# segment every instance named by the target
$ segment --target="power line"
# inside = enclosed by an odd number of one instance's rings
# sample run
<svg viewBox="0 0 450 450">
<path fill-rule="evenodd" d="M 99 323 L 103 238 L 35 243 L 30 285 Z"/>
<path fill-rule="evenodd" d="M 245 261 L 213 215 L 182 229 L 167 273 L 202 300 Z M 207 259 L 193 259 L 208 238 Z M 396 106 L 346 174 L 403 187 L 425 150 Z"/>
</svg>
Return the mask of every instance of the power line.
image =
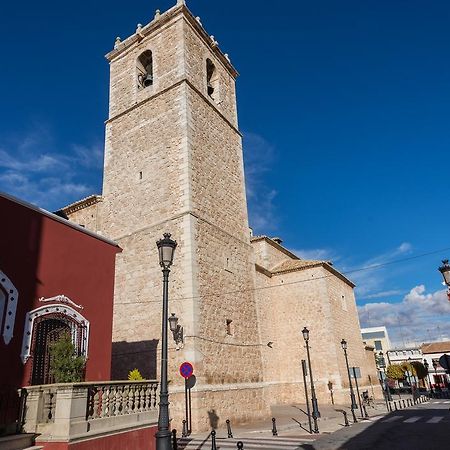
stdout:
<svg viewBox="0 0 450 450">
<path fill-rule="evenodd" d="M 186 297 L 175 298 L 171 298 L 170 302 L 175 302 L 188 300 L 192 300 L 204 297 L 209 297 L 231 295 L 240 293 L 260 291 L 285 286 L 299 284 L 307 282 L 316 281 L 329 278 L 334 276 L 334 274 L 329 274 L 319 277 L 293 281 L 286 283 L 275 284 L 275 285 L 236 290 L 226 292 L 206 294 Z M 408 257 L 401 258 L 383 263 L 375 264 L 340 272 L 341 274 L 345 275 L 369 270 L 373 270 L 388 266 L 429 256 L 448 251 L 450 251 L 450 247 L 432 251 Z M 115 303 L 118 304 L 124 305 L 131 304 L 140 304 L 161 303 L 162 299 L 157 300 L 137 301 Z"/>
</svg>

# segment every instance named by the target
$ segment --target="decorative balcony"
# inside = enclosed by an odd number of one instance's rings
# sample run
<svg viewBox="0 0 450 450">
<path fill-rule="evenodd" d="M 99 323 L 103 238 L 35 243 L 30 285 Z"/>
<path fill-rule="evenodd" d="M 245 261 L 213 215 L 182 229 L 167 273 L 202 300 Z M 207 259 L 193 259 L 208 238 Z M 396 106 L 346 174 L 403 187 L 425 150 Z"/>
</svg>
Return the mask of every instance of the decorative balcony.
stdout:
<svg viewBox="0 0 450 450">
<path fill-rule="evenodd" d="M 147 440 L 157 423 L 158 413 L 157 399 L 158 395 L 158 381 L 119 381 L 117 382 L 77 383 L 54 384 L 26 387 L 26 405 L 24 413 L 24 420 L 23 431 L 37 434 L 36 445 L 54 442 L 78 442 L 88 439 L 111 439 L 124 434 L 133 432 L 144 433 Z"/>
</svg>

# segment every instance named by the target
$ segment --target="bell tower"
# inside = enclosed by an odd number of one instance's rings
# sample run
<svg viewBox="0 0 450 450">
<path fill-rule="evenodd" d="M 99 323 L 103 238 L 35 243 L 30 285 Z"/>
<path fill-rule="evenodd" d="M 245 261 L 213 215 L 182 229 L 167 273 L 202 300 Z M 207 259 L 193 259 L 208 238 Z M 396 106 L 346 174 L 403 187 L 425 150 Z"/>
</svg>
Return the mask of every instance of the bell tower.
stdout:
<svg viewBox="0 0 450 450">
<path fill-rule="evenodd" d="M 178 428 L 181 422 L 183 407 L 183 382 L 177 367 L 184 361 L 192 362 L 197 382 L 192 392 L 194 428 L 209 428 L 212 411 L 223 419 L 244 420 L 245 411 L 252 411 L 252 416 L 269 414 L 263 393 L 261 349 L 254 291 L 254 261 L 251 249 L 244 181 L 242 143 L 237 120 L 235 87 L 236 71 L 213 37 L 207 34 L 199 19 L 193 16 L 182 0 L 163 14 L 157 11 L 153 20 L 145 26 L 139 25 L 133 35 L 122 41 L 118 38 L 107 58 L 110 63 L 110 103 L 106 131 L 104 179 L 100 227 L 103 234 L 116 241 L 124 249 L 117 262 L 114 315 L 113 376 L 123 379 L 131 369 L 138 368 L 146 378 L 158 378 L 159 350 L 161 332 L 162 280 L 155 243 L 167 231 L 178 243 L 170 278 L 169 313 L 175 313 L 184 329 L 184 345 L 176 351 L 174 342 L 169 348 L 169 368 L 171 413 Z M 234 408 L 237 401 L 246 408 Z"/>
</svg>

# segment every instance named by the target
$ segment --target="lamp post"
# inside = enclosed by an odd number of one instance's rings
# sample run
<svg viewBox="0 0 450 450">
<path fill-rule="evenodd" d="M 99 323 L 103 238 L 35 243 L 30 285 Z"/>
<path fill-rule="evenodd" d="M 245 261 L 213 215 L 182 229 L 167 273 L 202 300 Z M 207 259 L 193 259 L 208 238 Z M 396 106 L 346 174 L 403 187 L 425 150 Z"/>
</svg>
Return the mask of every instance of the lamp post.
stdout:
<svg viewBox="0 0 450 450">
<path fill-rule="evenodd" d="M 438 268 L 438 269 L 441 273 L 443 277 L 445 285 L 447 286 L 447 294 L 449 301 L 450 299 L 450 267 L 449 260 L 447 259 L 443 259 L 445 260 L 442 260 L 443 265 Z"/>
<path fill-rule="evenodd" d="M 408 359 L 408 368 L 407 372 L 408 380 L 410 387 L 411 391 L 411 395 L 415 396 L 415 392 L 414 392 L 413 391 L 413 386 L 411 377 L 412 373 L 413 365 L 412 367 L 411 361 L 412 361 L 410 356 Z M 410 369 L 412 370 L 409 370 Z M 415 391 L 415 388 L 414 390 Z"/>
<path fill-rule="evenodd" d="M 431 395 L 433 395 L 433 388 L 431 382 L 429 371 L 429 364 L 425 358 L 423 363 L 425 368 L 427 372 L 427 376 L 430 390 Z"/>
<path fill-rule="evenodd" d="M 437 375 L 437 367 L 438 365 L 436 361 L 434 360 L 432 360 L 432 364 L 434 369 L 435 375 L 435 383 L 436 385 L 436 380 L 438 380 Z"/>
<path fill-rule="evenodd" d="M 162 337 L 161 342 L 162 346 L 161 355 L 161 370 L 160 393 L 159 413 L 158 424 L 158 430 L 156 434 L 156 450 L 172 450 L 171 439 L 172 434 L 169 428 L 169 405 L 168 382 L 168 284 L 170 269 L 173 262 L 174 251 L 177 245 L 176 241 L 172 240 L 170 233 L 164 233 L 164 238 L 157 242 L 157 246 L 159 254 L 159 261 L 162 268 L 163 276 L 163 294 L 162 317 Z"/>
<path fill-rule="evenodd" d="M 356 415 L 355 414 L 355 410 L 359 406 L 357 406 L 353 389 L 351 378 L 347 352 L 348 345 L 346 340 L 342 338 L 341 345 L 341 346 L 344 352 L 346 363 L 347 372 L 348 376 L 350 392 L 351 402 L 351 410 L 353 418 L 353 423 L 357 423 Z"/>
<path fill-rule="evenodd" d="M 314 433 L 319 433 L 318 425 L 317 420 L 320 415 L 315 390 L 311 365 L 309 346 L 309 331 L 305 326 L 302 331 L 303 337 L 305 341 L 306 345 L 308 365 L 309 372 L 310 378 L 311 389 L 312 405 L 312 415 L 314 423 Z"/>
</svg>

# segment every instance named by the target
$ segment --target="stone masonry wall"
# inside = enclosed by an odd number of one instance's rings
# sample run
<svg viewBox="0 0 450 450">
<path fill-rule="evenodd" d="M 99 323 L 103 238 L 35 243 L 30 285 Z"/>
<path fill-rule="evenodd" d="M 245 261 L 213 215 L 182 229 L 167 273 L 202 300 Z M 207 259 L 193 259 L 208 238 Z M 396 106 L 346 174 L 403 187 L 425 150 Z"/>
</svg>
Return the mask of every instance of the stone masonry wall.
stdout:
<svg viewBox="0 0 450 450">
<path fill-rule="evenodd" d="M 268 270 L 279 264 L 284 261 L 294 259 L 290 256 L 281 250 L 275 243 L 269 242 L 263 238 L 256 238 L 252 240 L 252 246 L 254 250 L 255 254 L 255 260 L 257 264 Z"/>
<path fill-rule="evenodd" d="M 206 55 L 214 60 L 218 70 L 225 70 L 189 25 L 176 16 L 173 21 L 111 61 L 111 117 L 107 124 L 105 165 L 103 230 L 106 235 L 116 240 L 123 249 L 117 263 L 114 326 L 114 375 L 122 379 L 135 365 L 148 377 L 158 376 L 161 324 L 161 301 L 162 277 L 157 258 L 155 241 L 168 230 L 178 242 L 170 283 L 169 311 L 177 314 L 184 329 L 185 346 L 177 352 L 171 339 L 169 368 L 170 390 L 173 395 L 171 413 L 175 422 L 181 422 L 183 411 L 183 380 L 177 372 L 180 364 L 185 360 L 193 363 L 197 380 L 192 399 L 194 427 L 205 427 L 212 415 L 211 407 L 222 420 L 229 418 L 238 423 L 246 420 L 250 410 L 264 417 L 269 415 L 261 384 L 262 370 L 255 300 L 253 294 L 253 262 L 249 238 L 243 172 L 241 136 L 229 121 L 233 119 L 234 83 L 226 73 L 220 75 L 224 80 L 221 96 L 233 98 L 218 105 L 205 96 L 199 80 L 206 79 Z M 134 77 L 136 57 L 148 47 L 153 53 L 155 83 L 149 90 L 136 90 Z M 188 46 L 191 65 L 185 74 L 185 50 Z M 231 320 L 232 333 L 227 335 L 227 319 Z M 226 82 L 233 88 L 227 95 Z"/>
<path fill-rule="evenodd" d="M 83 226 L 92 231 L 101 234 L 102 227 L 101 226 L 101 219 L 102 215 L 101 210 L 101 202 L 99 203 L 95 203 L 72 212 L 68 215 L 70 220 L 78 225 Z"/>
</svg>

